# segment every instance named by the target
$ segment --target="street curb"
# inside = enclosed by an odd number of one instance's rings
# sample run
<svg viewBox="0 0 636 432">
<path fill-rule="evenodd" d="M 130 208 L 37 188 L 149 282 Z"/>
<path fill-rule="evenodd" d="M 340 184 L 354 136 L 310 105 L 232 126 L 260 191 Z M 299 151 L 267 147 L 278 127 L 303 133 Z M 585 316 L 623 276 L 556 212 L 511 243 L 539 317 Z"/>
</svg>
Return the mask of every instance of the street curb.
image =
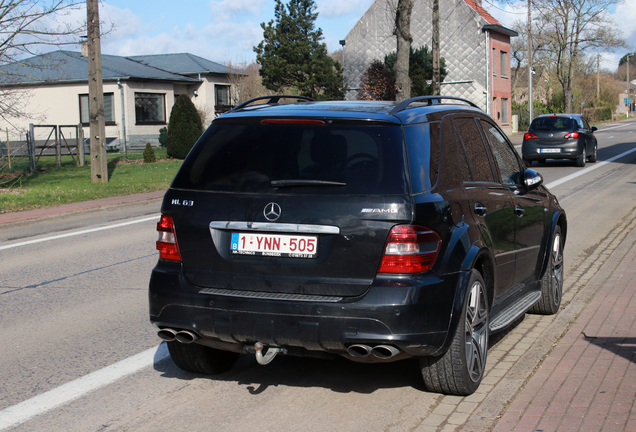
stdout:
<svg viewBox="0 0 636 432">
<path fill-rule="evenodd" d="M 580 266 L 584 265 L 587 260 L 595 260 L 602 255 L 618 241 L 617 245 L 600 268 L 591 267 L 578 279 L 575 271 L 568 279 L 567 284 L 579 282 L 589 276 L 588 280 L 576 293 L 570 302 L 558 314 L 552 323 L 548 326 L 525 354 L 517 361 L 472 414 L 460 430 L 467 432 L 492 430 L 498 419 L 532 377 L 536 369 L 540 367 L 543 361 L 551 352 L 577 319 L 594 296 L 598 292 L 636 242 L 636 208 L 634 208 L 624 220 L 623 224 L 614 230 L 615 236 L 611 239 L 612 235 L 607 236 L 608 241 L 600 244 L 594 252 Z M 627 232 L 623 237 L 619 235 Z"/>
<path fill-rule="evenodd" d="M 165 194 L 165 190 L 164 190 L 121 196 L 118 196 L 74 203 L 20 212 L 13 212 L 0 214 L 0 226 L 4 228 L 45 219 L 51 219 L 68 216 L 70 214 L 79 214 L 93 211 L 126 206 L 142 204 L 161 200 Z"/>
</svg>

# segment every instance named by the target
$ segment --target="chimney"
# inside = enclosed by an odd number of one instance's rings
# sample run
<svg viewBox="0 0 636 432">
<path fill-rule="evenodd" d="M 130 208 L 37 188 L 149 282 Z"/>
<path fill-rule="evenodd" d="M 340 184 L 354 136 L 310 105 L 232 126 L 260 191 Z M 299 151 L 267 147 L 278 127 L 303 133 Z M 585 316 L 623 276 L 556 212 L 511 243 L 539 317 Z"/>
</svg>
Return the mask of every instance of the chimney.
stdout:
<svg viewBox="0 0 636 432">
<path fill-rule="evenodd" d="M 81 54 L 81 56 L 86 57 L 88 57 L 88 49 L 87 42 L 88 36 L 80 36 Z"/>
</svg>

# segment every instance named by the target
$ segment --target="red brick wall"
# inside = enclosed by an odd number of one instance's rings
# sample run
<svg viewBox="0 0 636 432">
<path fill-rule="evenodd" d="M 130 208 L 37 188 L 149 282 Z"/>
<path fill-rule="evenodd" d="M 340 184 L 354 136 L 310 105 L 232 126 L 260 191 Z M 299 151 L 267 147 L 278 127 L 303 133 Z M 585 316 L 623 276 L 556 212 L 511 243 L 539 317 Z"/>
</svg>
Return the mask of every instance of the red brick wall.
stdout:
<svg viewBox="0 0 636 432">
<path fill-rule="evenodd" d="M 510 60 L 510 37 L 496 32 L 491 32 L 490 61 L 490 83 L 492 100 L 491 103 L 491 116 L 503 127 L 509 127 L 511 123 L 511 105 L 512 99 L 511 95 Z M 505 58 L 502 59 L 502 53 L 505 53 Z M 502 72 L 502 60 L 504 60 L 503 67 Z"/>
</svg>

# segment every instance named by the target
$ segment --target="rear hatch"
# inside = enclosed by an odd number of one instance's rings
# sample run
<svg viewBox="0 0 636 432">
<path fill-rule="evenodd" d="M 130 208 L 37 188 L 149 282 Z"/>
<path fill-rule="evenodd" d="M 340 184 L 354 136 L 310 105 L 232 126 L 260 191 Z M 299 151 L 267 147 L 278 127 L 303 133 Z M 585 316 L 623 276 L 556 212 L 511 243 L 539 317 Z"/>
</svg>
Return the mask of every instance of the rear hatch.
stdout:
<svg viewBox="0 0 636 432">
<path fill-rule="evenodd" d="M 395 224 L 411 222 L 412 212 L 401 126 L 388 124 L 365 124 L 353 121 L 298 120 L 283 122 L 278 119 L 252 119 L 246 123 L 215 121 L 189 155 L 165 197 L 162 212 L 174 218 L 176 235 L 186 277 L 198 288 L 304 295 L 335 296 L 354 296 L 363 294 L 374 280 L 389 232 Z"/>
<path fill-rule="evenodd" d="M 569 140 L 565 136 L 574 131 L 578 130 L 575 120 L 568 117 L 551 116 L 549 117 L 541 117 L 534 120 L 530 128 L 529 133 L 535 134 L 538 139 L 537 144 L 543 146 L 556 146 L 564 144 Z"/>
</svg>

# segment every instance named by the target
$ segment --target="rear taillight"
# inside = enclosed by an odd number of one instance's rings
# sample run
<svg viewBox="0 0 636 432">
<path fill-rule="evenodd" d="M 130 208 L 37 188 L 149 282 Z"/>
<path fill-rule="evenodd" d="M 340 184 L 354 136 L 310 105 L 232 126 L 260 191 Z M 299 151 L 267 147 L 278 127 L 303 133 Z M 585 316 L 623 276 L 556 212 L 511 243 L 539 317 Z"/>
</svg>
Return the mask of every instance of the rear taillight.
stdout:
<svg viewBox="0 0 636 432">
<path fill-rule="evenodd" d="M 538 136 L 534 134 L 530 133 L 526 133 L 525 132 L 524 137 L 525 140 L 538 139 Z"/>
<path fill-rule="evenodd" d="M 572 132 L 567 134 L 563 137 L 566 139 L 578 139 L 579 137 L 579 132 Z"/>
<path fill-rule="evenodd" d="M 415 273 L 425 272 L 431 269 L 436 259 L 441 241 L 439 235 L 430 229 L 419 226 L 409 225 L 397 225 L 390 232 L 380 266 L 378 273 L 390 273 L 394 274 Z"/>
<path fill-rule="evenodd" d="M 181 258 L 177 242 L 173 220 L 170 216 L 162 215 L 160 221 L 157 223 L 158 239 L 155 246 L 160 253 L 160 259 L 163 259 L 175 261 L 181 261 Z"/>
</svg>

